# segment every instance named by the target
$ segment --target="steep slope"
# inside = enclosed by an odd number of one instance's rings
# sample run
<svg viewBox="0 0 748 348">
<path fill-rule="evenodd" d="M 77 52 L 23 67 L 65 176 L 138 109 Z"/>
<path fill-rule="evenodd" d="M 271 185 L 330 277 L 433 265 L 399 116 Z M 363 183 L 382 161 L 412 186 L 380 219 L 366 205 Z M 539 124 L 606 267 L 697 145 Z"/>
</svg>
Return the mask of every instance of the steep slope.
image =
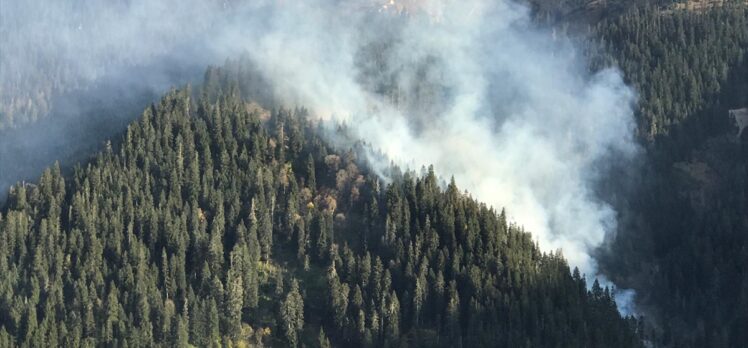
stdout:
<svg viewBox="0 0 748 348">
<path fill-rule="evenodd" d="M 609 290 L 594 283 L 590 291 L 581 275 L 572 273 L 560 253 L 542 254 L 526 231 L 506 223 L 505 216 L 459 192 L 454 182 L 444 185 L 428 170 L 422 176 L 392 168 L 390 184 L 372 175 L 356 160 L 361 144 L 347 150 L 333 149 L 317 136 L 323 126 L 307 121 L 304 109 L 267 112 L 241 98 L 241 86 L 225 73 L 223 81 L 193 94 L 188 89 L 171 92 L 156 105 L 149 107 L 114 146 L 109 145 L 89 164 L 77 168 L 73 177 L 63 177 L 57 166 L 44 172 L 38 184 L 14 187 L 0 217 L 0 323 L 0 346 L 167 346 L 249 344 L 321 346 L 488 346 L 637 347 L 636 321 L 619 317 Z"/>
<path fill-rule="evenodd" d="M 736 140 L 737 129 L 728 116 L 728 110 L 744 107 L 748 101 L 748 64 L 744 50 L 748 43 L 748 8 L 733 1 L 729 6 L 703 11 L 662 11 L 654 7 L 638 8 L 619 17 L 601 22 L 594 30 L 604 41 L 609 58 L 623 69 L 627 78 L 640 92 L 638 113 L 639 134 L 649 151 L 647 161 L 637 168 L 621 168 L 622 175 L 612 184 L 617 211 L 621 212 L 619 231 L 609 248 L 602 251 L 601 265 L 618 285 L 637 289 L 639 306 L 658 330 L 653 341 L 662 347 L 743 347 L 748 340 L 744 329 L 748 323 L 748 273 L 743 265 L 748 261 L 746 250 L 748 242 L 746 166 L 748 159 L 744 140 Z"/>
</svg>

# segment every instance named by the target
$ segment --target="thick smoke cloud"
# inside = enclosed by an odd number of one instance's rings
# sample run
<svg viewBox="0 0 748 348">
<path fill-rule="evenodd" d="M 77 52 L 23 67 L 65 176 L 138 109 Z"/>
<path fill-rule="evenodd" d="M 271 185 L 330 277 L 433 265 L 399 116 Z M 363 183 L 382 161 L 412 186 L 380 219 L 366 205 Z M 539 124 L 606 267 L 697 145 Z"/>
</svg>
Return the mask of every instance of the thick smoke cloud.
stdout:
<svg viewBox="0 0 748 348">
<path fill-rule="evenodd" d="M 454 176 L 457 183 L 476 198 L 497 208 L 506 207 L 511 218 L 532 232 L 543 250 L 561 249 L 571 264 L 590 276 L 598 276 L 596 263 L 591 254 L 616 227 L 616 212 L 594 195 L 594 186 L 604 175 L 605 161 L 630 159 L 636 152 L 632 106 L 636 98 L 615 69 L 589 73 L 578 47 L 551 31 L 534 27 L 527 9 L 509 0 L 434 0 L 379 3 L 375 1 L 336 1 L 332 0 L 224 2 L 199 0 L 177 1 L 128 0 L 109 8 L 101 20 L 94 10 L 80 21 L 92 21 L 96 28 L 82 45 L 73 36 L 60 45 L 72 59 L 82 59 L 72 74 L 77 78 L 95 79 L 98 67 L 107 67 L 107 56 L 117 56 L 115 68 L 158 58 L 183 47 L 199 48 L 179 58 L 190 63 L 224 59 L 245 51 L 270 85 L 279 101 L 309 107 L 316 117 L 346 123 L 355 136 L 368 142 L 400 166 L 416 169 L 431 164 L 442 177 Z M 625 312 L 632 293 L 621 292 Z M 386 171 L 372 160 L 375 170 Z"/>
<path fill-rule="evenodd" d="M 277 93 L 312 108 L 320 116 L 347 123 L 358 137 L 366 140 L 400 165 L 415 168 L 432 163 L 439 175 L 450 176 L 477 198 L 496 207 L 506 207 L 511 217 L 533 233 L 544 250 L 562 249 L 569 262 L 591 276 L 599 275 L 591 254 L 616 227 L 616 212 L 594 195 L 593 186 L 604 175 L 602 161 L 629 159 L 636 153 L 632 107 L 636 98 L 615 69 L 589 74 L 580 52 L 567 40 L 557 38 L 549 31 L 534 28 L 526 9 L 509 1 L 471 1 L 420 1 L 421 9 L 412 12 L 407 20 L 373 18 L 360 12 L 341 17 L 338 3 L 285 5 L 268 20 L 270 29 L 253 43 L 252 58 L 273 83 Z M 377 58 L 359 58 L 374 46 Z M 632 294 L 623 292 L 619 299 L 628 302 Z M 389 86 L 390 92 L 381 93 L 382 86 Z"/>
</svg>

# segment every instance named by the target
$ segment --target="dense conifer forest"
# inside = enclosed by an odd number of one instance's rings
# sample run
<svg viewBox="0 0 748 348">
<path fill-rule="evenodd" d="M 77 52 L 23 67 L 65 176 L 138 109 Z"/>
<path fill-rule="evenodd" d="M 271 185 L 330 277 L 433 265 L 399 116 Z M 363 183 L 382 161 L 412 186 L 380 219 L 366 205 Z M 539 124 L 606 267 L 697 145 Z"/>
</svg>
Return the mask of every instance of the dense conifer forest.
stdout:
<svg viewBox="0 0 748 348">
<path fill-rule="evenodd" d="M 746 167 L 748 156 L 744 135 L 737 140 L 738 129 L 728 115 L 728 110 L 748 107 L 748 8 L 734 4 L 702 11 L 664 10 L 653 7 L 636 8 L 619 17 L 603 20 L 595 29 L 607 49 L 609 59 L 621 67 L 640 93 L 638 113 L 639 134 L 649 153 L 637 183 L 626 202 L 618 202 L 626 224 L 611 244 L 610 259 L 603 263 L 621 280 L 620 286 L 632 286 L 638 291 L 642 305 L 660 332 L 657 342 L 661 346 L 682 347 L 740 347 L 748 343 L 748 274 L 744 266 L 748 260 L 748 237 Z"/>
<path fill-rule="evenodd" d="M 305 120 L 303 109 L 266 111 L 243 99 L 237 84 L 229 78 L 215 89 L 176 89 L 145 111 L 120 140 L 107 145 L 90 163 L 76 168 L 73 175 L 65 178 L 57 165 L 45 171 L 37 184 L 14 186 L 0 220 L 0 273 L 5 274 L 0 285 L 0 346 L 186 346 L 263 345 L 280 346 L 490 346 L 629 347 L 638 345 L 637 320 L 620 318 L 609 290 L 596 283 L 589 286 L 577 270 L 572 272 L 561 254 L 540 252 L 529 233 L 507 222 L 505 215 L 473 200 L 452 182 L 446 185 L 429 170 L 419 174 L 392 169 L 392 183 L 371 175 L 356 159 L 362 143 L 344 150 L 331 147 L 317 136 L 320 125 Z"/>
<path fill-rule="evenodd" d="M 489 207 L 459 188 L 460 182 L 437 176 L 431 168 L 403 169 L 392 166 L 380 176 L 364 160 L 378 150 L 349 136 L 345 126 L 315 120 L 305 108 L 279 105 L 262 76 L 242 58 L 208 70 L 200 84 L 172 89 L 127 127 L 122 119 L 91 128 L 123 128 L 103 145 L 99 134 L 85 149 L 98 148 L 93 155 L 62 149 L 61 162 L 10 188 L 7 199 L 0 204 L 0 347 L 78 346 L 479 347 L 742 347 L 748 345 L 748 149 L 745 131 L 741 138 L 727 111 L 748 107 L 748 8 L 744 1 L 642 1 L 528 0 L 537 21 L 583 41 L 590 71 L 617 66 L 638 95 L 635 111 L 636 131 L 642 154 L 633 161 L 613 165 L 614 175 L 596 187 L 618 214 L 618 227 L 596 254 L 601 272 L 620 287 L 636 290 L 636 318 L 622 316 L 616 308 L 613 290 L 571 268 L 560 251 L 542 251 L 529 230 L 509 221 L 502 207 Z M 80 90 L 70 66 L 51 61 L 35 74 L 0 87 L 0 162 L 21 139 L 9 136 L 21 126 L 49 122 L 60 95 Z M 0 71 L 8 71 L 9 57 L 0 53 Z M 373 86 L 379 94 L 394 93 L 385 86 Z M 0 12 L 0 20 L 13 23 L 8 13 Z M 14 170 L 0 163 L 0 174 Z"/>
</svg>

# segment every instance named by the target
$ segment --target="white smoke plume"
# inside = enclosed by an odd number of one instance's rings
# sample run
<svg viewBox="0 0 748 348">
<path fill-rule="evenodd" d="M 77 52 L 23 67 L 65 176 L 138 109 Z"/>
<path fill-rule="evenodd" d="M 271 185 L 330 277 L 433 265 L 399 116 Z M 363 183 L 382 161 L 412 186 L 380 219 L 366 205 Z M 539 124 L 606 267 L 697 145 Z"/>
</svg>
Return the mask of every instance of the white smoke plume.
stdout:
<svg viewBox="0 0 748 348">
<path fill-rule="evenodd" d="M 344 122 L 357 134 L 403 167 L 417 168 L 431 164 L 441 176 L 454 176 L 458 184 L 478 199 L 496 207 L 505 207 L 512 218 L 534 234 L 543 250 L 561 249 L 571 264 L 590 276 L 598 276 L 596 263 L 591 254 L 616 227 L 616 213 L 593 194 L 593 186 L 601 174 L 600 161 L 628 159 L 638 150 L 633 137 L 635 126 L 633 120 L 634 93 L 623 82 L 619 72 L 613 69 L 589 74 L 580 51 L 567 40 L 555 38 L 552 32 L 535 28 L 526 9 L 510 1 L 421 1 L 422 11 L 409 13 L 407 21 L 368 20 L 368 16 L 356 13 L 337 17 L 341 4 L 308 2 L 285 6 L 268 20 L 273 30 L 264 33 L 251 46 L 252 58 L 264 72 L 268 72 L 277 93 L 311 107 L 318 115 Z M 410 107 L 372 90 L 370 81 L 361 77 L 362 65 L 357 57 L 363 46 L 384 38 L 388 44 L 380 58 L 378 78 L 391 81 L 403 99 L 429 104 Z M 388 82 L 374 79 L 374 85 Z M 428 96 L 419 95 L 426 88 Z"/>
<path fill-rule="evenodd" d="M 286 103 L 307 106 L 318 117 L 346 123 L 352 132 L 401 166 L 415 169 L 432 164 L 441 177 L 453 176 L 460 187 L 469 191 L 474 197 L 497 208 L 505 207 L 510 217 L 533 234 L 544 251 L 560 249 L 571 264 L 590 276 L 599 276 L 592 253 L 616 227 L 616 212 L 594 194 L 594 186 L 603 174 L 604 162 L 630 159 L 637 151 L 633 120 L 634 92 L 624 84 L 620 73 L 613 69 L 590 73 L 579 47 L 552 31 L 535 27 L 526 8 L 510 0 L 343 1 L 336 0 L 221 2 L 202 0 L 172 1 L 129 0 L 120 2 L 122 18 L 113 15 L 106 21 L 89 18 L 81 21 L 91 20 L 97 28 L 84 46 L 57 42 L 61 46 L 81 50 L 70 54 L 71 59 L 80 59 L 77 75 L 90 78 L 97 72 L 88 67 L 104 66 L 109 53 L 125 64 L 160 55 L 182 45 L 194 46 L 193 56 L 180 57 L 186 61 L 215 61 L 245 52 L 270 83 L 275 94 Z M 621 312 L 631 312 L 631 291 L 622 291 L 619 296 Z"/>
</svg>

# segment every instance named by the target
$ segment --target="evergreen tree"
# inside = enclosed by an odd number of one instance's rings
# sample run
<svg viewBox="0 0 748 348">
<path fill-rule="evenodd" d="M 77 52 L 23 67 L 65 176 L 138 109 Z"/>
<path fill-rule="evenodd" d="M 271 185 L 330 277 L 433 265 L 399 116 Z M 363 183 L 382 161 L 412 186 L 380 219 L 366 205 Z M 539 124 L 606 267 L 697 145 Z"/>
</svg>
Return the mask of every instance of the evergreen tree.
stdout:
<svg viewBox="0 0 748 348">
<path fill-rule="evenodd" d="M 281 306 L 281 315 L 284 325 L 284 330 L 285 336 L 290 345 L 294 347 L 298 346 L 298 335 L 304 325 L 304 302 L 299 290 L 298 280 L 294 279 L 291 284 L 291 288 Z"/>
</svg>

